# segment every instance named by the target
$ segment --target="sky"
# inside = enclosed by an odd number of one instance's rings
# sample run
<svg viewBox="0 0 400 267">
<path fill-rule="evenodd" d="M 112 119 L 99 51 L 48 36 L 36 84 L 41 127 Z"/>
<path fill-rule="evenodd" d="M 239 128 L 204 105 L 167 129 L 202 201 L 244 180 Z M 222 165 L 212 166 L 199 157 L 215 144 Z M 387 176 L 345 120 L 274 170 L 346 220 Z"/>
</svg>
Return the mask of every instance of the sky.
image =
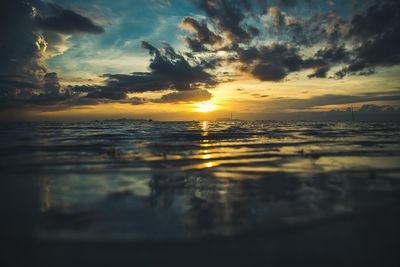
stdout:
<svg viewBox="0 0 400 267">
<path fill-rule="evenodd" d="M 352 107 L 360 120 L 400 120 L 400 2 L 396 0 L 369 0 L 365 1 L 331 0 L 123 0 L 116 1 L 102 0 L 0 0 L 0 120 L 79 120 L 133 118 L 164 120 L 210 120 L 232 116 L 239 119 L 316 120 L 350 120 Z"/>
</svg>

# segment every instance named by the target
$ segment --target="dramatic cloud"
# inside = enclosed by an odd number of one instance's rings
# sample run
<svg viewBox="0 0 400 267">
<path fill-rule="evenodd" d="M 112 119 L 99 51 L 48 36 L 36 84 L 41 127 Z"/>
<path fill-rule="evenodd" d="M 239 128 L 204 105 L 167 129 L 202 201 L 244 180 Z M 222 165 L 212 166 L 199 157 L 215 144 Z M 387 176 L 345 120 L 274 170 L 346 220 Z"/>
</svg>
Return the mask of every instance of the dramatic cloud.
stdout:
<svg viewBox="0 0 400 267">
<path fill-rule="evenodd" d="M 163 103 L 168 103 L 187 102 L 192 102 L 205 101 L 211 99 L 212 95 L 211 93 L 210 93 L 206 90 L 188 90 L 190 91 L 185 91 L 175 92 L 164 95 L 158 100 L 154 100 L 154 102 Z"/>
<path fill-rule="evenodd" d="M 46 29 L 50 29 L 62 33 L 72 33 L 83 32 L 98 33 L 104 30 L 100 27 L 95 25 L 87 18 L 77 14 L 69 10 L 65 10 L 60 7 L 50 6 L 40 1 L 24 1 L 20 0 L 10 1 L 9 0 L 0 2 L 1 35 L 4 37 L 1 42 L 0 57 L 1 61 L 0 70 L 0 75 L 26 75 L 31 77 L 39 75 L 44 75 L 46 71 L 44 63 L 44 57 L 49 54 L 60 52 L 60 44 L 66 39 L 62 36 L 54 33 L 47 32 Z M 45 14 L 50 14 L 48 19 L 40 17 Z M 54 13 L 60 13 L 55 16 Z M 54 21 L 54 25 L 50 22 Z"/>
<path fill-rule="evenodd" d="M 320 67 L 315 70 L 315 72 L 307 76 L 310 78 L 326 78 L 327 76 L 327 74 L 330 68 L 326 66 L 322 66 L 324 67 Z"/>
<path fill-rule="evenodd" d="M 258 48 L 254 47 L 245 50 L 241 49 L 238 49 L 238 55 L 237 60 L 240 64 L 240 70 L 250 73 L 255 77 L 263 81 L 279 81 L 286 77 L 289 73 L 312 67 L 318 66 L 318 61 L 307 59 L 303 59 L 299 54 L 298 49 L 281 44 L 273 44 L 268 46 L 263 46 Z"/>
<path fill-rule="evenodd" d="M 199 22 L 193 18 L 189 17 L 185 17 L 181 23 L 181 27 L 191 32 L 192 36 L 185 37 L 185 40 L 189 47 L 193 52 L 199 52 L 209 50 L 204 45 L 211 45 L 218 44 L 222 42 L 222 38 L 214 33 L 215 32 L 210 31 L 206 23 L 204 22 Z"/>
<path fill-rule="evenodd" d="M 400 2 L 396 0 L 372 0 L 356 6 L 348 3 L 340 9 L 333 1 L 319 0 L 242 0 L 191 0 L 195 8 L 187 14 L 180 14 L 175 22 L 181 20 L 180 27 L 187 31 L 183 39 L 190 51 L 180 52 L 164 41 L 161 48 L 142 41 L 140 46 L 151 54 L 147 72 L 115 72 L 111 67 L 97 74 L 103 81 L 95 84 L 65 86 L 66 80 L 60 81 L 63 75 L 47 68 L 46 61 L 55 56 L 63 54 L 68 48 L 68 37 L 73 44 L 76 40 L 71 34 L 99 34 L 104 32 L 103 28 L 81 13 L 39 0 L 8 0 L 0 2 L 0 33 L 3 38 L 0 42 L 0 109 L 16 106 L 35 105 L 64 106 L 116 102 L 137 105 L 147 103 L 175 103 L 209 100 L 213 95 L 209 91 L 227 78 L 231 80 L 251 77 L 260 81 L 278 82 L 293 79 L 290 74 L 306 71 L 305 75 L 295 77 L 301 79 L 305 76 L 322 79 L 331 78 L 333 83 L 347 75 L 373 75 L 377 67 L 389 67 L 400 65 Z M 327 94 L 307 99 L 282 99 L 279 105 L 299 109 L 305 109 L 318 106 L 376 101 L 399 100 L 398 95 L 364 95 Z M 104 38 L 108 46 L 118 47 L 120 35 Z M 147 92 L 159 93 L 159 98 L 145 99 L 139 94 Z M 174 8 L 168 1 L 162 1 L 164 7 Z M 129 32 L 134 34 L 137 28 Z"/>
<path fill-rule="evenodd" d="M 319 50 L 315 53 L 314 58 L 314 63 L 318 63 L 318 66 L 313 74 L 308 75 L 309 78 L 326 78 L 327 74 L 331 67 L 342 62 L 347 61 L 349 57 L 349 53 L 344 46 L 331 46 L 333 47 L 328 47 Z"/>
<path fill-rule="evenodd" d="M 0 34 L 4 37 L 0 42 L 0 108 L 3 109 L 8 107 L 19 106 L 23 104 L 52 104 L 58 101 L 63 101 L 71 95 L 60 86 L 57 73 L 49 72 L 44 61 L 50 57 L 62 53 L 65 49 L 65 42 L 69 37 L 63 34 L 82 33 L 99 33 L 104 30 L 100 27 L 95 25 L 87 18 L 72 11 L 37 0 L 24 1 L 20 0 L 7 0 L 0 2 Z"/>
<path fill-rule="evenodd" d="M 87 98 L 103 99 L 118 100 L 123 100 L 127 98 L 127 90 L 119 88 L 112 87 L 106 86 L 101 86 L 103 87 L 98 87 L 98 91 L 93 90 L 86 95 Z"/>
<path fill-rule="evenodd" d="M 249 12 L 251 12 L 252 6 L 252 1 L 248 0 L 237 1 L 231 0 L 192 0 L 196 5 L 200 9 L 204 11 L 221 32 L 223 32 L 229 40 L 240 43 L 247 42 L 255 36 L 260 32 L 254 27 L 243 22 Z"/>
<path fill-rule="evenodd" d="M 186 58 L 181 53 L 177 52 L 168 44 L 164 42 L 161 50 L 146 42 L 141 43 L 142 48 L 147 49 L 152 57 L 150 61 L 149 68 L 150 72 L 137 72 L 130 74 L 104 74 L 103 77 L 106 78 L 104 86 L 79 86 L 71 87 L 71 90 L 76 93 L 86 93 L 87 98 L 119 100 L 128 100 L 127 96 L 128 93 L 134 93 L 153 92 L 169 90 L 176 91 L 165 95 L 158 99 L 145 100 L 141 98 L 134 97 L 129 100 L 133 105 L 142 104 L 146 102 L 155 102 L 159 103 L 174 102 L 190 102 L 207 100 L 211 98 L 211 93 L 201 88 L 210 88 L 217 84 L 216 78 L 206 70 L 216 68 L 215 58 L 209 61 L 203 60 L 197 60 L 193 56 Z"/>
<path fill-rule="evenodd" d="M 182 91 L 180 91 L 169 93 L 161 96 L 160 98 L 156 99 L 148 99 L 137 97 L 133 97 L 129 99 L 130 103 L 134 105 L 139 105 L 147 103 L 189 103 L 209 100 L 212 98 L 212 94 L 206 90 L 198 89 L 194 90 Z"/>
<path fill-rule="evenodd" d="M 58 78 L 57 73 L 53 72 L 49 73 L 46 73 L 44 77 L 44 85 L 45 93 L 49 95 L 59 95 L 61 92 L 61 86 Z"/>
<path fill-rule="evenodd" d="M 319 60 L 330 63 L 337 63 L 342 62 L 348 59 L 349 55 L 344 46 L 330 46 L 332 47 L 328 47 L 318 50 L 316 53 L 314 57 Z"/>
<path fill-rule="evenodd" d="M 362 14 L 358 14 L 354 16 L 351 22 L 349 33 L 349 37 L 355 42 L 355 47 L 353 51 L 353 57 L 348 66 L 336 74 L 339 76 L 343 76 L 347 74 L 359 74 L 364 75 L 373 73 L 375 67 L 383 66 L 391 66 L 400 64 L 400 2 L 396 0 L 384 0 L 378 1 L 372 5 Z"/>
<path fill-rule="evenodd" d="M 60 7 L 51 4 L 51 9 L 54 14 L 46 17 L 39 16 L 35 17 L 38 24 L 41 28 L 65 34 L 86 33 L 91 33 L 96 34 L 103 33 L 104 29 L 100 26 L 96 25 L 88 18 L 74 12 L 70 10 L 66 10 Z"/>
<path fill-rule="evenodd" d="M 24 90 L 2 90 L 0 105 L 4 108 L 27 106 L 48 106 L 54 109 L 56 106 L 65 108 L 80 105 L 114 102 L 129 103 L 136 105 L 152 102 L 157 103 L 170 103 L 189 102 L 209 100 L 212 95 L 205 89 L 217 85 L 217 79 L 207 71 L 216 67 L 219 61 L 214 58 L 209 60 L 197 58 L 191 54 L 187 57 L 176 51 L 167 43 L 163 43 L 163 47 L 159 49 L 146 42 L 142 42 L 141 46 L 149 51 L 151 58 L 149 66 L 149 72 L 137 72 L 130 74 L 104 74 L 105 81 L 104 85 L 90 85 L 68 86 L 64 88 L 60 85 L 57 73 L 53 72 L 45 73 L 40 82 L 32 84 L 16 76 L 0 76 L 0 84 L 3 88 L 28 88 Z M 158 99 L 145 99 L 134 96 L 129 98 L 127 94 L 149 92 L 162 92 L 168 90 L 173 92 L 163 95 Z"/>
<path fill-rule="evenodd" d="M 218 32 L 222 33 L 232 41 L 231 45 L 225 46 L 219 49 L 229 53 L 230 62 L 235 62 L 234 58 L 239 58 L 241 65 L 238 70 L 250 74 L 261 81 L 282 81 L 288 74 L 312 68 L 314 72 L 307 77 L 312 78 L 327 78 L 331 67 L 347 65 L 342 71 L 337 73 L 336 77 L 342 77 L 357 68 L 365 68 L 367 64 L 359 62 L 359 57 L 362 53 L 360 47 L 351 43 L 355 38 L 349 38 L 351 31 L 348 21 L 331 10 L 327 10 L 326 13 L 316 13 L 306 17 L 297 17 L 283 11 L 279 8 L 288 8 L 297 5 L 299 1 L 274 1 L 275 6 L 261 5 L 266 7 L 266 14 L 255 11 L 260 7 L 260 1 L 251 1 L 207 0 L 198 0 L 194 3 L 207 14 L 210 23 L 214 25 Z M 206 22 L 199 23 L 192 18 L 187 17 L 182 21 L 182 26 L 190 30 L 193 34 L 184 39 L 193 52 L 211 51 L 205 46 L 217 43 L 219 39 L 217 34 L 208 29 Z M 313 56 L 305 58 L 302 54 L 302 50 L 314 46 L 320 47 L 317 53 Z M 256 21 L 264 21 L 265 27 L 265 32 L 260 32 L 257 28 Z M 268 44 L 260 45 L 261 41 L 253 42 L 261 38 L 272 40 Z M 357 74 L 367 74 L 372 72 L 363 71 Z M 254 29 L 253 35 L 250 29 Z M 218 48 L 212 51 L 218 52 Z M 306 1 L 309 5 L 311 1 Z"/>
<path fill-rule="evenodd" d="M 121 90 L 133 92 L 160 91 L 170 89 L 173 85 L 172 81 L 167 77 L 157 74 L 149 72 L 136 72 L 131 74 L 106 74 L 102 76 L 106 78 L 106 84 L 110 87 L 116 90 Z"/>
<path fill-rule="evenodd" d="M 46 42 L 42 35 L 36 33 L 36 28 L 34 22 L 34 10 L 28 2 L 17 0 L 13 1 L 0 1 L 0 34 L 2 37 L 0 51 L 0 75 L 10 75 L 27 76 L 31 82 L 35 82 L 38 75 L 43 75 L 46 71 L 43 60 L 43 56 L 47 46 Z"/>
<path fill-rule="evenodd" d="M 150 63 L 149 68 L 152 72 L 153 75 L 161 77 L 161 79 L 166 80 L 170 85 L 176 87 L 173 89 L 184 90 L 194 89 L 200 86 L 211 86 L 216 84 L 215 78 L 210 73 L 206 72 L 202 62 L 195 62 L 193 59 L 190 63 L 182 54 L 178 53 L 167 43 L 163 43 L 164 47 L 159 50 L 146 42 L 142 42 L 142 47 L 148 50 L 150 54 L 154 56 Z"/>
<path fill-rule="evenodd" d="M 276 6 L 269 6 L 264 19 L 267 35 L 276 43 L 262 46 L 251 46 L 234 49 L 243 64 L 241 70 L 247 71 L 260 80 L 275 81 L 280 81 L 290 73 L 310 68 L 314 68 L 314 73 L 307 76 L 311 78 L 327 78 L 331 67 L 342 66 L 342 69 L 335 74 L 335 78 L 341 78 L 348 74 L 367 75 L 373 74 L 376 67 L 394 66 L 400 64 L 400 2 L 393 0 L 385 0 L 383 1 L 374 1 L 371 5 L 354 16 L 350 21 L 331 10 L 324 14 L 320 13 L 312 14 L 308 18 L 296 17 L 283 12 L 279 7 L 286 8 L 296 5 L 298 1 L 275 1 Z M 233 16 L 238 25 L 244 25 L 251 16 L 249 14 L 252 9 L 249 1 L 234 10 L 241 12 L 241 16 Z M 305 60 L 300 56 L 302 50 L 314 46 L 321 47 L 315 55 Z M 212 0 L 213 16 L 223 16 L 218 8 L 226 1 L 217 1 L 216 5 Z M 222 30 L 225 29 L 216 17 L 210 16 Z M 203 7 L 207 12 L 207 3 L 212 5 L 206 0 Z"/>
</svg>

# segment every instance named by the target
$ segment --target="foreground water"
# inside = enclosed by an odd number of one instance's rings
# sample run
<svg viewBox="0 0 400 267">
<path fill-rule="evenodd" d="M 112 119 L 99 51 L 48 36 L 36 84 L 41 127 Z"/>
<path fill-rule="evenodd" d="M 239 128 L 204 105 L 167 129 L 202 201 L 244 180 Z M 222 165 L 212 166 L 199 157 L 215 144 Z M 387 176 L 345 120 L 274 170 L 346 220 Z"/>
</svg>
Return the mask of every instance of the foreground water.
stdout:
<svg viewBox="0 0 400 267">
<path fill-rule="evenodd" d="M 294 122 L 158 122 L 136 121 L 105 121 L 85 123 L 46 123 L 2 124 L 0 134 L 0 158 L 2 201 L 2 214 L 8 214 L 15 229 L 1 229 L 9 235 L 30 235 L 39 240 L 189 240 L 213 236 L 231 237 L 251 233 L 271 233 L 363 214 L 374 214 L 379 210 L 398 205 L 400 201 L 400 124 L 380 123 L 316 123 Z"/>
</svg>

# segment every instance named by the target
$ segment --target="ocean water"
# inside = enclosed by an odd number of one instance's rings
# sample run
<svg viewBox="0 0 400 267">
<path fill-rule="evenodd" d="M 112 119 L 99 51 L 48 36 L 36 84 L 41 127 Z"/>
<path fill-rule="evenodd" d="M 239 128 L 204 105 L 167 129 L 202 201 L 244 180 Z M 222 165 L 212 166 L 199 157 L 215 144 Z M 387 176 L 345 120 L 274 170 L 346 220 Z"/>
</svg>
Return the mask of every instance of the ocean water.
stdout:
<svg viewBox="0 0 400 267">
<path fill-rule="evenodd" d="M 400 206 L 400 124 L 382 123 L 244 122 L 155 122 L 122 120 L 79 123 L 25 123 L 0 125 L 1 212 L 4 216 L 2 233 L 15 238 L 26 237 L 41 241 L 55 240 L 96 241 L 119 240 L 140 241 L 197 240 L 212 237 L 232 238 L 245 235 L 284 232 L 320 224 L 350 219 L 367 214 L 373 216 L 380 211 Z"/>
</svg>

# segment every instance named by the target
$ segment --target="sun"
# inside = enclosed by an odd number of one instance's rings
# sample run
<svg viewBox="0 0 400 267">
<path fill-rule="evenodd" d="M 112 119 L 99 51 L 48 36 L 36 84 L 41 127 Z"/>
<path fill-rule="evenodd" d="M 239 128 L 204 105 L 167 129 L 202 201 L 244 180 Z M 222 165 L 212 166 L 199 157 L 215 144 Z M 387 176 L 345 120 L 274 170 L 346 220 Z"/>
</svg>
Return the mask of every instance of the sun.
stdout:
<svg viewBox="0 0 400 267">
<path fill-rule="evenodd" d="M 199 103 L 196 103 L 195 106 L 196 106 L 195 111 L 198 112 L 205 113 L 215 111 L 217 107 L 215 106 L 211 100 L 203 102 Z"/>
</svg>

